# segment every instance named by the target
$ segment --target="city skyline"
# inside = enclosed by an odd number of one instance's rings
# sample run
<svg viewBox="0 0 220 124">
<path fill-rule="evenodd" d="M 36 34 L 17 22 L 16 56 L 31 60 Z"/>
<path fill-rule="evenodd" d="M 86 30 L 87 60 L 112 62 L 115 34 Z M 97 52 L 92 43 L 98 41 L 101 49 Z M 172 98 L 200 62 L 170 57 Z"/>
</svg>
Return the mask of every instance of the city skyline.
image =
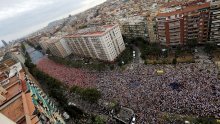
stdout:
<svg viewBox="0 0 220 124">
<path fill-rule="evenodd" d="M 12 0 L 9 2 L 3 2 L 0 6 L 0 27 L 2 31 L 0 35 L 0 49 L 0 112 L 0 123 L 5 123 L 5 119 L 18 124 L 88 124 L 92 123 L 107 124 L 141 124 L 145 123 L 160 124 L 179 123 L 183 124 L 200 123 L 216 124 L 220 122 L 220 37 L 220 0 L 100 0 L 67 0 L 63 1 L 59 0 Z M 12 34 L 19 35 L 19 39 L 7 40 L 6 37 L 12 38 Z M 26 30 L 28 35 L 22 36 Z"/>
<path fill-rule="evenodd" d="M 9 1 L 3 0 L 0 6 L 0 28 L 3 29 L 0 33 L 0 39 L 7 41 L 7 42 L 11 40 L 15 40 L 29 34 L 34 32 L 46 26 L 51 22 L 60 19 L 67 17 L 70 14 L 76 14 L 84 11 L 90 8 L 102 3 L 106 1 L 107 0 L 86 0 L 82 1 L 78 0 L 66 0 L 64 3 L 60 0 L 49 0 L 45 1 L 41 0 L 24 0 L 14 1 L 16 0 Z M 2 46 L 1 42 L 0 46 Z M 73 4 L 76 3 L 78 4 Z M 61 7 L 64 6 L 66 7 Z M 58 9 L 61 8 L 63 9 Z"/>
</svg>

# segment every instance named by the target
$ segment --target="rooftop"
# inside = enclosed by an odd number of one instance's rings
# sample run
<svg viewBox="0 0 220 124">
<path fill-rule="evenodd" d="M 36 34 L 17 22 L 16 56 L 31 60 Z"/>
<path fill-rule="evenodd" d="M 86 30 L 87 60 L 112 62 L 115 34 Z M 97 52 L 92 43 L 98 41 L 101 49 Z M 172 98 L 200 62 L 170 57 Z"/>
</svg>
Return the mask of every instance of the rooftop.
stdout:
<svg viewBox="0 0 220 124">
<path fill-rule="evenodd" d="M 13 98 L 20 93 L 21 93 L 21 89 L 22 91 L 21 86 L 18 82 L 10 82 L 10 86 L 9 84 L 7 88 L 5 88 L 7 92 L 8 93 L 4 94 L 1 95 L 7 99 L 4 101 L 0 101 L 0 106 L 7 102 Z M 16 79 L 11 79 L 14 80 Z"/>
<path fill-rule="evenodd" d="M 132 25 L 133 24 L 137 24 L 143 22 L 144 22 L 144 17 L 140 16 L 135 16 L 131 17 L 123 18 L 119 19 L 120 23 L 128 24 Z"/>
<path fill-rule="evenodd" d="M 178 6 L 170 8 L 166 8 L 160 12 L 159 12 L 157 16 L 161 17 L 165 17 L 173 15 L 181 14 L 186 13 L 200 9 L 205 8 L 206 8 L 210 7 L 210 3 L 208 2 L 200 4 L 198 4 L 193 6 L 181 7 L 183 6 Z"/>
<path fill-rule="evenodd" d="M 9 80 L 9 83 L 8 83 L 4 85 L 3 84 L 3 88 L 7 89 L 6 90 L 15 84 L 19 82 L 19 81 L 18 77 L 14 76 L 15 77 L 11 77 Z"/>
<path fill-rule="evenodd" d="M 70 34 L 64 37 L 65 38 L 69 38 L 80 37 L 84 36 L 83 37 L 95 36 L 99 36 L 102 35 L 106 32 L 113 28 L 114 27 L 116 26 L 114 25 L 102 25 L 104 26 L 100 26 L 94 27 L 86 28 L 79 30 L 78 30 L 76 34 Z"/>
<path fill-rule="evenodd" d="M 1 108 L 0 112 L 5 115 L 5 116 L 9 118 L 13 121 L 16 122 L 20 120 L 20 119 L 24 117 L 24 111 L 23 104 L 21 96 L 20 97 L 5 107 L 3 108 Z"/>
<path fill-rule="evenodd" d="M 0 72 L 4 72 L 5 71 L 10 67 L 15 64 L 16 64 L 16 61 L 12 59 L 9 59 L 5 60 L 1 62 L 0 63 Z"/>
<path fill-rule="evenodd" d="M 7 75 L 6 73 L 1 73 L 0 76 L 0 82 L 6 80 L 8 76 Z"/>
<path fill-rule="evenodd" d="M 22 93 L 22 97 L 23 103 L 24 111 L 26 118 L 26 123 L 36 124 L 39 120 L 40 119 L 36 116 L 31 114 L 33 114 L 35 110 L 35 107 L 32 101 L 31 94 L 29 93 Z"/>
</svg>

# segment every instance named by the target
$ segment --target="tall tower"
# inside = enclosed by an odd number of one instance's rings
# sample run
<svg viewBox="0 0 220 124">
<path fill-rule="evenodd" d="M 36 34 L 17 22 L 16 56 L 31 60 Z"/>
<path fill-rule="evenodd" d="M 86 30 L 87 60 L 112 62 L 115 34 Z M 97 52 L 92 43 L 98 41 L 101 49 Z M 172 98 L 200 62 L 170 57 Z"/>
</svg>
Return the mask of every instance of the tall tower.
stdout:
<svg viewBox="0 0 220 124">
<path fill-rule="evenodd" d="M 4 45 L 5 46 L 9 45 L 5 42 L 7 41 L 1 40 Z"/>
</svg>

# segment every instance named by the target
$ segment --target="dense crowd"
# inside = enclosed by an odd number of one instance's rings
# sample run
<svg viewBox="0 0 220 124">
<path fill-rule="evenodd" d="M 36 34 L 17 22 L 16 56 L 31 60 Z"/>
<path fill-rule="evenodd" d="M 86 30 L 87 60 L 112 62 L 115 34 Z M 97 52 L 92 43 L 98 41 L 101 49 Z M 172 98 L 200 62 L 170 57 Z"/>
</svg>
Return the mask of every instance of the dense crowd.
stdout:
<svg viewBox="0 0 220 124">
<path fill-rule="evenodd" d="M 100 78 L 97 86 L 102 92 L 103 90 L 104 98 L 108 101 L 115 100 L 119 102 L 121 105 L 129 107 L 135 110 L 138 118 L 138 123 L 163 123 L 163 118 L 166 113 L 170 113 L 182 115 L 194 115 L 202 117 L 208 117 L 212 116 L 219 117 L 220 109 L 220 83 L 217 77 L 217 69 L 213 63 L 209 61 L 207 57 L 201 56 L 197 63 L 185 64 L 179 64 L 175 66 L 171 65 L 138 65 L 132 70 L 128 70 L 123 73 L 119 72 L 113 72 L 101 73 L 99 74 Z M 161 75 L 157 73 L 157 70 L 163 70 L 164 74 Z"/>
<path fill-rule="evenodd" d="M 214 64 L 209 61 L 206 61 L 207 58 L 201 59 L 197 63 L 170 65 L 151 65 L 135 64 L 133 69 L 129 69 L 123 72 L 119 71 L 113 71 L 97 72 L 93 73 L 85 71 L 85 70 L 69 68 L 58 64 L 56 64 L 49 60 L 45 58 L 39 62 L 38 67 L 47 73 L 65 82 L 73 84 L 78 84 L 81 86 L 87 86 L 91 85 L 96 86 L 103 94 L 103 100 L 110 101 L 116 101 L 120 103 L 120 105 L 128 107 L 134 110 L 137 116 L 137 123 L 143 124 L 148 123 L 163 123 L 163 118 L 166 113 L 171 113 L 181 115 L 193 115 L 202 117 L 205 116 L 219 116 L 220 110 L 220 86 L 219 81 L 217 78 L 217 70 Z M 165 74 L 158 74 L 156 70 L 163 70 Z"/>
<path fill-rule="evenodd" d="M 80 69 L 72 68 L 59 64 L 56 63 L 46 57 L 43 57 L 37 64 L 37 68 L 38 68 L 44 72 L 57 79 L 69 86 L 77 85 L 83 87 L 90 87 L 94 86 L 94 84 L 96 80 L 96 76 L 87 72 L 86 70 Z"/>
</svg>

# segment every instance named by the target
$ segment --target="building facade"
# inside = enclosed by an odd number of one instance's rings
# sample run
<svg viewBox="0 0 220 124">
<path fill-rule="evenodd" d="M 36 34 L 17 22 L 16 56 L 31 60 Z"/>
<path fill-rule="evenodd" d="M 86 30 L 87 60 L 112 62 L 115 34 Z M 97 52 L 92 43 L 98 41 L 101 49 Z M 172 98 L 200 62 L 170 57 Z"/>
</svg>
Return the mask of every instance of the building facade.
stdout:
<svg viewBox="0 0 220 124">
<path fill-rule="evenodd" d="M 29 77 L 26 73 L 24 68 L 23 68 L 21 63 L 11 58 L 7 58 L 7 59 L 0 60 L 0 113 L 2 114 L 13 122 L 17 124 L 65 124 L 65 123 L 62 117 L 59 113 L 58 110 L 53 103 L 48 97 L 39 87 L 33 80 L 33 78 L 29 78 Z M 7 124 L 9 123 L 3 121 L 1 117 L 0 118 L 0 123 L 3 124 Z"/>
<path fill-rule="evenodd" d="M 183 45 L 187 43 L 187 41 L 191 42 L 189 41 L 195 40 L 199 43 L 201 44 L 206 43 L 207 39 L 208 41 L 209 19 L 210 3 L 202 0 L 197 0 L 199 1 L 194 1 L 191 3 L 184 3 L 173 6 L 162 8 L 161 9 L 156 18 L 157 28 L 157 38 L 161 44 L 162 45 L 170 46 Z"/>
<path fill-rule="evenodd" d="M 213 0 L 211 1 L 210 16 L 210 40 L 211 42 L 220 43 L 220 0 Z"/>
<path fill-rule="evenodd" d="M 149 17 L 147 21 L 148 30 L 149 38 L 150 43 L 154 43 L 157 42 L 156 37 L 157 39 L 156 35 L 157 37 L 156 30 L 156 26 L 155 19 L 153 17 Z"/>
<path fill-rule="evenodd" d="M 41 46 L 44 52 L 45 52 L 49 49 L 52 55 L 59 57 L 64 58 L 70 55 L 72 52 L 70 48 L 63 38 L 53 37 L 47 40 L 44 40 L 39 43 Z"/>
<path fill-rule="evenodd" d="M 149 40 L 148 30 L 147 21 L 144 17 L 138 16 L 133 16 L 135 17 L 124 18 L 120 19 L 119 22 L 121 28 L 122 34 L 125 37 L 129 40 L 131 40 L 139 37 L 144 39 L 145 40 Z"/>
<path fill-rule="evenodd" d="M 11 58 L 7 59 L 5 59 L 1 61 L 0 62 L 0 89 L 0 113 L 1 113 L 12 121 L 18 124 L 30 123 L 31 124 L 33 123 L 40 124 L 39 119 L 36 115 L 32 115 L 35 109 L 34 110 L 33 104 L 31 101 L 31 95 L 26 91 L 28 90 L 26 86 L 25 82 L 23 82 L 22 78 L 24 75 L 24 71 L 20 63 L 21 62 L 17 62 Z M 1 119 L 0 121 L 2 123 L 3 123 Z"/>
<path fill-rule="evenodd" d="M 125 48 L 124 42 L 122 37 L 120 29 L 118 25 L 103 25 L 105 26 L 101 26 L 83 29 L 78 31 L 79 32 L 73 35 L 68 35 L 64 37 L 66 41 L 69 45 L 70 46 L 73 53 L 74 54 L 79 56 L 88 57 L 89 57 L 105 61 L 114 61 L 116 58 Z"/>
<path fill-rule="evenodd" d="M 48 44 L 49 38 L 47 37 L 42 37 L 40 40 L 39 44 L 41 47 L 44 53 L 46 53 L 46 52 L 48 49 Z"/>
</svg>

